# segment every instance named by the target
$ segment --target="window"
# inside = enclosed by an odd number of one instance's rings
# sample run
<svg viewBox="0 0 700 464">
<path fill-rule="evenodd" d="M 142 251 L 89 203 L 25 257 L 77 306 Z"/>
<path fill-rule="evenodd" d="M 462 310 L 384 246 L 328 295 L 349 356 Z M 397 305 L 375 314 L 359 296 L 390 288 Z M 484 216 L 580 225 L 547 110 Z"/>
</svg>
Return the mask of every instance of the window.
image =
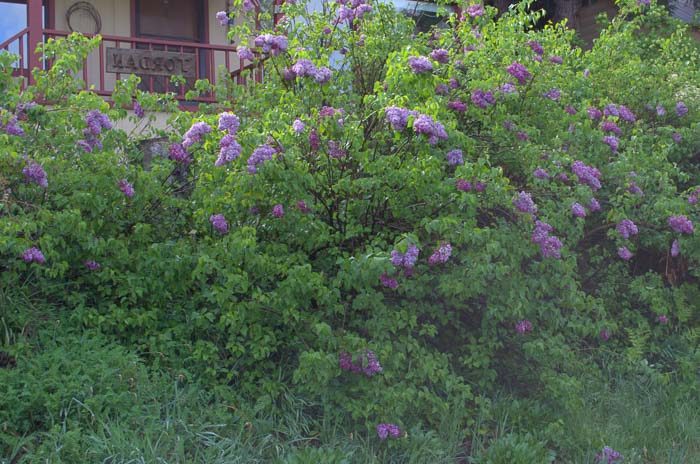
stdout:
<svg viewBox="0 0 700 464">
<path fill-rule="evenodd" d="M 137 35 L 195 42 L 203 42 L 203 2 L 188 0 L 136 0 L 136 23 Z"/>
</svg>

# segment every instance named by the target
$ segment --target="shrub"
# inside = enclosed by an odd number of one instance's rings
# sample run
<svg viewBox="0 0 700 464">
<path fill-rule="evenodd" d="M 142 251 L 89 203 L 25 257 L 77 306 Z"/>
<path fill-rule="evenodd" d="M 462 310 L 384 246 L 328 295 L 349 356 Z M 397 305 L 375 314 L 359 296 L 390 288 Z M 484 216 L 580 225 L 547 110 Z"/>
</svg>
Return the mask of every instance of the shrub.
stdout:
<svg viewBox="0 0 700 464">
<path fill-rule="evenodd" d="M 56 58 L 50 71 L 36 71 L 37 85 L 20 94 L 9 75 L 10 58 L 2 54 L 1 184 L 5 193 L 0 219 L 1 286 L 62 307 L 72 324 L 97 329 L 149 355 L 154 364 L 175 368 L 233 397 L 281 396 L 287 385 L 373 435 L 378 423 L 393 423 L 406 430 L 437 427 L 448 412 L 456 413 L 460 424 L 471 424 L 475 398 L 505 384 L 519 393 L 545 391 L 553 401 L 572 401 L 569 393 L 581 387 L 576 375 L 594 367 L 598 352 L 620 351 L 631 365 L 645 360 L 668 374 L 692 380 L 697 356 L 699 241 L 688 225 L 670 228 L 668 218 L 681 215 L 697 223 L 700 81 L 698 52 L 684 29 L 657 6 L 620 5 L 628 20 L 614 20 L 589 52 L 572 46 L 573 33 L 560 25 L 534 30 L 539 13 L 530 13 L 525 2 L 494 21 L 494 8 L 473 16 L 447 15 L 450 28 L 412 37 L 410 22 L 383 4 L 365 6 L 354 20 L 339 3 L 302 21 L 304 4 L 284 6 L 288 20 L 246 44 L 260 56 L 269 53 L 265 85 L 217 88 L 222 102 L 190 113 L 174 112 L 167 130 L 153 131 L 171 142 L 169 159 L 155 159 L 145 171 L 137 142 L 109 122 L 126 116 L 120 106 L 136 97 L 146 111 L 161 109 L 156 98 L 137 92 L 135 78 L 119 84 L 113 109 L 93 93 L 77 90 L 70 76 L 94 42 L 77 36 L 46 44 L 46 53 Z M 504 454 L 521 447 L 518 437 L 503 441 Z M 528 444 L 522 454 L 540 453 L 541 447 Z M 252 33 L 241 26 L 231 36 L 247 37 Z M 46 105 L 31 102 L 43 95 Z"/>
</svg>

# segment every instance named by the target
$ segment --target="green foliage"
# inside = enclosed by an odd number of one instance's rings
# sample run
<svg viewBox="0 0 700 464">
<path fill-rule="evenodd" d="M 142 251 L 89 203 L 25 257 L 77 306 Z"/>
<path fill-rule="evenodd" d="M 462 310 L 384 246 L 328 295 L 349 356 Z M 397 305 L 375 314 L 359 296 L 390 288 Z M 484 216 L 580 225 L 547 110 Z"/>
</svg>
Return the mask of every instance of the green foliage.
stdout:
<svg viewBox="0 0 700 464">
<path fill-rule="evenodd" d="M 11 73 L 12 57 L 0 53 L 0 257 L 0 314 L 8 352 L 21 354 L 36 318 L 47 318 L 127 346 L 153 367 L 209 387 L 218 398 L 275 409 L 289 393 L 312 403 L 309 414 L 356 431 L 384 462 L 439 462 L 460 454 L 433 431 L 475 427 L 474 413 L 485 398 L 502 388 L 525 398 L 542 395 L 557 408 L 580 408 L 585 376 L 594 375 L 614 353 L 622 366 L 643 366 L 668 383 L 680 383 L 685 394 L 697 394 L 700 241 L 697 234 L 678 234 L 667 225 L 669 216 L 682 214 L 698 223 L 698 205 L 688 201 L 698 187 L 697 147 L 700 143 L 700 56 L 685 27 L 669 19 L 662 7 L 626 4 L 588 52 L 575 46 L 573 33 L 559 24 L 534 29 L 541 16 L 524 1 L 496 20 L 493 8 L 474 18 L 445 13 L 451 29 L 413 36 L 411 22 L 381 3 L 350 27 L 335 22 L 339 4 L 310 15 L 302 2 L 284 6 L 287 21 L 266 32 L 287 36 L 286 51 L 255 57 L 265 61 L 266 79 L 263 85 L 234 86 L 229 82 L 215 89 L 222 102 L 191 112 L 179 112 L 174 95 L 144 95 L 133 76 L 116 85 L 113 108 L 74 78 L 86 56 L 99 40 L 73 35 L 42 46 L 53 66 L 33 72 L 37 83 L 21 92 Z M 8 407 L 4 421 L 17 429 L 2 442 L 5 449 L 17 449 L 18 437 L 40 428 L 55 437 L 57 424 L 119 415 L 131 390 L 112 377 L 137 361 L 109 344 L 97 344 L 91 373 L 58 347 L 21 368 L 36 386 L 25 405 Z M 549 462 L 554 444 L 521 430 L 494 439 L 475 462 Z M 189 129 L 206 122 L 212 129 L 186 146 L 191 164 L 142 153 L 142 138 L 160 137 L 177 145 Z M 232 108 L 242 121 L 236 136 L 241 158 L 216 164 L 224 132 L 217 128 L 220 108 Z M 637 117 L 606 116 L 619 126 L 619 148 L 611 150 L 602 138 L 608 134 L 586 110 L 613 104 L 627 106 Z M 536 219 L 548 223 L 563 245 L 560 259 L 545 256 L 532 239 Z M 341 352 L 359 358 L 371 350 L 383 368 L 374 375 L 339 368 Z M 350 451 L 319 447 L 283 455 L 289 461 L 355 459 Z M 450 59 L 425 73 L 412 72 L 410 58 L 444 48 Z M 332 70 L 330 80 L 288 75 L 301 58 Z M 602 187 L 590 189 L 571 170 L 577 160 L 599 170 Z M 392 264 L 392 251 L 406 253 L 412 245 L 421 249 L 416 265 L 406 270 Z M 517 211 L 512 202 L 521 191 L 530 193 L 537 205 L 537 217 Z M 378 441 L 376 425 L 395 422 L 406 433 L 398 440 Z M 61 431 L 65 456 L 85 446 L 79 431 Z M 444 126 L 446 136 L 431 140 L 419 130 L 427 116 Z M 392 128 L 385 111 L 393 106 L 411 110 L 403 127 Z M 98 109 L 120 125 L 98 130 L 85 119 Z M 231 37 L 254 49 L 250 21 L 231 30 Z M 35 161 L 48 173 L 46 189 L 23 173 Z M 639 225 L 639 234 L 624 240 L 614 228 L 624 218 Z M 588 205 L 595 196 L 603 210 L 574 218 L 572 204 Z M 519 85 L 506 68 L 517 60 L 531 75 Z M 29 263 L 20 258 L 29 247 L 40 248 L 47 263 Z M 9 372 L 6 387 L 20 395 L 28 381 Z M 452 256 L 438 264 L 427 258 L 449 242 Z M 229 231 L 220 234 L 209 219 L 217 213 L 226 216 Z M 126 112 L 137 100 L 149 114 L 142 121 Z M 153 111 L 173 111 L 166 126 L 156 127 Z M 452 149 L 462 150 L 464 162 L 450 166 L 445 155 Z M 478 90 L 493 92 L 494 104 L 478 107 Z M 57 386 L 53 366 L 76 375 Z M 519 334 L 514 327 L 523 319 L 532 322 L 533 332 Z M 254 152 L 260 148 L 275 153 L 256 166 Z M 541 58 L 527 45 L 534 39 L 546 50 Z M 200 80 L 191 93 L 213 90 L 208 82 Z M 617 255 L 623 245 L 635 255 L 627 262 Z M 119 191 L 125 180 L 134 185 L 134 196 Z M 554 435 L 564 427 L 552 419 L 547 428 Z M 14 123 L 25 131 L 21 137 L 4 128 Z M 669 246 L 677 238 L 681 255 L 672 257 Z M 380 284 L 386 277 L 397 279 L 397 289 Z M 688 115 L 675 114 L 679 100 L 688 107 Z M 546 180 L 533 175 L 539 167 L 550 173 Z M 298 132 L 291 124 L 298 118 L 306 127 Z M 100 383 L 104 392 L 82 389 Z M 95 271 L 84 264 L 94 260 L 101 266 Z M 469 181 L 472 189 L 455 187 Z"/>
</svg>

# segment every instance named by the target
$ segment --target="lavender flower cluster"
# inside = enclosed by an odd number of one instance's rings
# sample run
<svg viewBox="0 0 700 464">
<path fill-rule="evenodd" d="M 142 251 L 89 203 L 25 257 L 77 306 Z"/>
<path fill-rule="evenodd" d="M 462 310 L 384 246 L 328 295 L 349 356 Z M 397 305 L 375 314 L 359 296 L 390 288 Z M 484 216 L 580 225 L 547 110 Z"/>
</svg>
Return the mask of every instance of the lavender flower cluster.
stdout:
<svg viewBox="0 0 700 464">
<path fill-rule="evenodd" d="M 532 331 L 533 327 L 532 323 L 528 320 L 522 320 L 518 322 L 517 321 L 515 328 L 517 333 L 521 335 L 523 335 Z"/>
<path fill-rule="evenodd" d="M 414 73 L 418 74 L 432 72 L 433 68 L 432 62 L 427 58 L 423 56 L 412 56 L 408 58 L 408 62 L 409 66 Z"/>
<path fill-rule="evenodd" d="M 191 163 L 192 159 L 190 155 L 181 143 L 172 143 L 169 148 L 169 158 L 175 162 L 180 164 L 187 165 Z"/>
<path fill-rule="evenodd" d="M 598 463 L 605 464 L 619 464 L 624 459 L 620 452 L 617 451 L 606 445 L 601 452 L 596 455 L 596 459 Z"/>
<path fill-rule="evenodd" d="M 452 252 L 452 248 L 450 243 L 445 242 L 440 244 L 439 246 L 428 259 L 428 263 L 431 265 L 443 264 L 448 261 L 450 257 Z"/>
<path fill-rule="evenodd" d="M 495 97 L 491 91 L 485 91 L 480 89 L 476 89 L 471 92 L 471 100 L 473 104 L 482 109 L 486 109 L 487 108 L 495 103 Z"/>
<path fill-rule="evenodd" d="M 92 152 L 95 148 L 100 149 L 102 148 L 102 144 L 98 137 L 101 133 L 103 129 L 108 130 L 112 128 L 112 123 L 106 115 L 97 110 L 91 110 L 86 116 L 85 121 L 87 126 L 83 131 L 84 139 L 77 142 L 77 144 L 87 152 Z"/>
<path fill-rule="evenodd" d="M 513 63 L 506 68 L 507 72 L 511 75 L 522 85 L 526 84 L 528 79 L 532 78 L 532 75 L 525 66 L 515 60 Z"/>
<path fill-rule="evenodd" d="M 417 246 L 410 244 L 407 248 L 407 252 L 402 253 L 395 249 L 391 253 L 391 264 L 398 268 L 403 268 L 404 270 L 408 270 L 412 269 L 415 265 L 420 252 Z"/>
<path fill-rule="evenodd" d="M 399 438 L 401 435 L 401 429 L 397 425 L 389 423 L 379 423 L 376 428 L 379 439 L 383 441 L 390 437 L 393 438 Z"/>
<path fill-rule="evenodd" d="M 550 234 L 553 230 L 552 226 L 542 221 L 537 220 L 533 231 L 531 237 L 532 242 L 539 245 L 541 254 L 545 258 L 555 258 L 559 259 L 561 256 L 561 249 L 563 245 L 559 238 Z"/>
<path fill-rule="evenodd" d="M 223 214 L 215 214 L 210 216 L 209 220 L 215 230 L 222 235 L 227 233 L 229 229 L 229 225 L 226 219 Z"/>
<path fill-rule="evenodd" d="M 462 151 L 458 149 L 453 149 L 446 154 L 447 163 L 451 166 L 455 166 L 464 164 L 463 155 Z"/>
<path fill-rule="evenodd" d="M 301 78 L 310 77 L 320 84 L 324 84 L 331 80 L 332 75 L 332 71 L 326 67 L 317 68 L 314 63 L 307 59 L 300 59 L 293 65 L 287 69 L 287 78 L 292 79 L 297 77 Z"/>
<path fill-rule="evenodd" d="M 202 121 L 198 122 L 195 122 L 185 134 L 183 138 L 182 145 L 185 149 L 188 149 L 195 144 L 201 141 L 203 137 L 207 134 L 211 132 L 211 127 L 206 123 Z"/>
<path fill-rule="evenodd" d="M 629 239 L 630 237 L 638 234 L 638 228 L 634 222 L 628 219 L 624 219 L 617 224 L 616 229 L 620 236 L 625 239 Z"/>
<path fill-rule="evenodd" d="M 352 355 L 347 352 L 341 352 L 339 355 L 339 366 L 341 370 L 357 373 L 361 373 L 368 377 L 372 377 L 377 374 L 382 372 L 382 367 L 379 362 L 375 353 L 370 350 L 365 350 L 360 356 L 357 362 L 354 361 Z"/>
<path fill-rule="evenodd" d="M 531 195 L 527 192 L 521 191 L 515 199 L 513 199 L 513 204 L 517 210 L 523 213 L 535 214 L 538 210 L 536 205 L 532 199 Z"/>
<path fill-rule="evenodd" d="M 135 192 L 133 185 L 130 183 L 125 179 L 122 179 L 118 181 L 117 185 L 120 190 L 126 197 L 131 198 L 134 196 Z"/>
<path fill-rule="evenodd" d="M 27 165 L 21 170 L 25 178 L 25 181 L 29 183 L 34 183 L 38 185 L 43 188 L 48 188 L 48 180 L 47 175 L 45 171 L 42 166 L 34 161 L 28 161 Z"/>
<path fill-rule="evenodd" d="M 269 53 L 276 56 L 287 50 L 288 46 L 288 41 L 287 37 L 282 35 L 263 34 L 258 36 L 254 40 L 254 45 L 265 53 Z"/>
<path fill-rule="evenodd" d="M 256 174 L 260 165 L 267 161 L 271 160 L 273 156 L 277 151 L 271 146 L 267 144 L 263 144 L 256 148 L 248 159 L 247 163 L 248 167 L 248 172 L 252 174 Z"/>
<path fill-rule="evenodd" d="M 362 19 L 364 15 L 372 11 L 372 6 L 361 0 L 339 0 L 338 2 L 339 6 L 337 12 L 336 24 L 346 21 L 352 23 L 356 19 Z"/>
<path fill-rule="evenodd" d="M 675 215 L 668 218 L 668 223 L 672 230 L 678 233 L 685 234 L 693 234 L 694 228 L 692 221 L 684 215 Z"/>
<path fill-rule="evenodd" d="M 0 128 L 5 131 L 8 135 L 19 136 L 24 136 L 25 132 L 19 124 L 16 117 L 13 116 L 4 126 L 0 124 Z"/>
<path fill-rule="evenodd" d="M 218 125 L 218 129 L 227 133 L 221 139 L 219 143 L 220 150 L 218 158 L 215 162 L 215 166 L 220 167 L 225 165 L 233 161 L 239 157 L 242 151 L 242 147 L 235 138 L 240 126 L 240 119 L 234 114 L 230 112 L 224 112 L 219 115 Z"/>
<path fill-rule="evenodd" d="M 27 263 L 31 263 L 33 262 L 39 264 L 45 264 L 46 260 L 43 254 L 37 247 L 32 247 L 25 250 L 22 254 L 22 259 Z"/>
<path fill-rule="evenodd" d="M 575 161 L 571 168 L 573 173 L 577 176 L 580 183 L 589 186 L 594 191 L 595 191 L 601 188 L 601 184 L 600 180 L 601 174 L 597 168 L 585 165 L 582 161 Z"/>
<path fill-rule="evenodd" d="M 432 118 L 424 114 L 418 114 L 414 121 L 413 126 L 414 131 L 418 134 L 422 134 L 428 136 L 428 142 L 430 145 L 434 145 L 440 140 L 447 140 L 448 135 L 443 125 Z"/>
</svg>

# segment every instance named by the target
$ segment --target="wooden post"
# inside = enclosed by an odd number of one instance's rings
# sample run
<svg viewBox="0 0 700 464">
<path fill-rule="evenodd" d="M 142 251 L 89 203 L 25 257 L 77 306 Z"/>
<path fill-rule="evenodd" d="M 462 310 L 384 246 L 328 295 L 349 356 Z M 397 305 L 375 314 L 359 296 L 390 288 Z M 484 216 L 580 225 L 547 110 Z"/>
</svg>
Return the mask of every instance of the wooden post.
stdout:
<svg viewBox="0 0 700 464">
<path fill-rule="evenodd" d="M 43 21 L 42 0 L 27 0 L 27 13 L 28 39 L 28 57 L 29 83 L 33 83 L 32 69 L 42 68 L 41 57 L 35 53 L 37 46 L 43 42 Z"/>
</svg>

